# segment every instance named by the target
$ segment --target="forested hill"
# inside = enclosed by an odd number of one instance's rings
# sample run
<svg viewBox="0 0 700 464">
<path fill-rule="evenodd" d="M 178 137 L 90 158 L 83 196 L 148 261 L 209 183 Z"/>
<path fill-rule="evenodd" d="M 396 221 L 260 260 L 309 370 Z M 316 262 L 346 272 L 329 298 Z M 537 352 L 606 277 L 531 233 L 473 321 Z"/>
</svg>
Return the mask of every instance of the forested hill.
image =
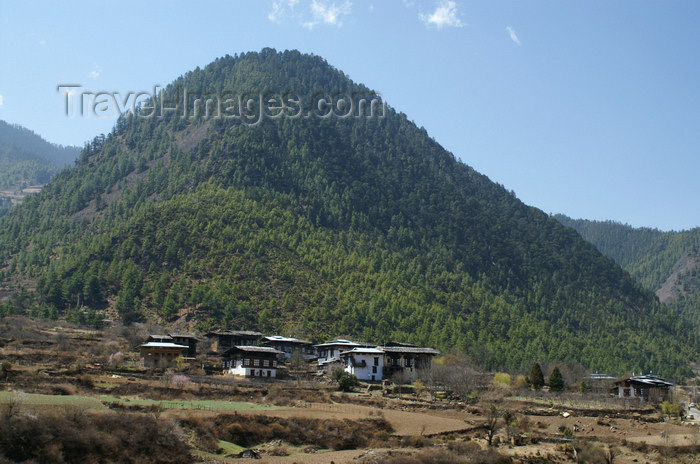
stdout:
<svg viewBox="0 0 700 464">
<path fill-rule="evenodd" d="M 332 117 L 293 117 L 273 109 L 262 118 L 186 118 L 176 111 L 147 119 L 148 106 L 137 116 L 121 117 L 112 132 L 89 143 L 72 169 L 62 171 L 38 196 L 32 197 L 0 222 L 2 278 L 7 287 L 35 280 L 37 312 L 83 317 L 75 308 L 114 311 L 127 321 L 146 318 L 195 323 L 201 329 L 223 326 L 302 336 L 317 340 L 342 334 L 376 342 L 398 340 L 466 352 L 484 367 L 524 368 L 539 360 L 569 360 L 612 372 L 647 369 L 675 376 L 683 375 L 697 348 L 684 342 L 693 330 L 683 317 L 665 309 L 653 295 L 576 233 L 463 164 L 401 114 L 388 107 L 383 117 L 344 117 L 339 99 L 338 112 Z M 290 92 L 299 96 L 297 107 L 312 108 L 325 95 L 374 96 L 372 91 L 354 82 L 319 57 L 267 49 L 259 53 L 227 56 L 178 78 L 166 90 L 164 100 L 169 106 L 184 94 L 200 95 L 271 95 Z M 25 293 L 12 301 L 32 299 Z"/>
<path fill-rule="evenodd" d="M 31 185 L 44 184 L 61 168 L 70 164 L 76 159 L 80 152 L 80 147 L 66 147 L 48 142 L 35 133 L 21 126 L 7 123 L 0 120 L 0 189 L 7 189 L 19 187 L 23 184 Z"/>
<path fill-rule="evenodd" d="M 593 244 L 602 252 L 613 259 L 648 289 L 655 291 L 661 301 L 677 308 L 694 320 L 700 321 L 700 228 L 678 232 L 673 231 L 665 232 L 648 228 L 637 228 L 610 221 L 575 220 L 563 215 L 556 216 L 560 222 L 577 230 L 583 238 Z"/>
</svg>

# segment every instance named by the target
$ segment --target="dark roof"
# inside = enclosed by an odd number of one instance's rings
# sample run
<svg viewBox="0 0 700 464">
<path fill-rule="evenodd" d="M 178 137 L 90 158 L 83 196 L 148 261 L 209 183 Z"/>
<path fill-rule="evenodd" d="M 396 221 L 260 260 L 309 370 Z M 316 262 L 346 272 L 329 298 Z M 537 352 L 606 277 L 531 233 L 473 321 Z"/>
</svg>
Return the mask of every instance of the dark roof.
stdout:
<svg viewBox="0 0 700 464">
<path fill-rule="evenodd" d="M 209 332 L 205 335 L 210 336 L 218 335 L 235 336 L 245 336 L 258 337 L 262 337 L 262 333 L 256 331 L 238 330 L 222 330 L 218 331 Z"/>
<path fill-rule="evenodd" d="M 418 347 L 417 345 L 413 344 L 400 342 L 390 341 L 385 344 L 386 347 Z"/>
<path fill-rule="evenodd" d="M 191 339 L 199 341 L 199 338 L 194 334 L 182 334 L 172 333 L 168 335 L 173 338 L 182 338 Z"/>
<path fill-rule="evenodd" d="M 380 346 L 378 348 L 389 354 L 393 353 L 406 354 L 417 354 L 438 355 L 439 351 L 435 349 L 431 348 L 412 346 Z"/>
<path fill-rule="evenodd" d="M 673 384 L 667 381 L 656 375 L 650 374 L 649 375 L 635 376 L 617 381 L 616 380 L 615 384 L 629 383 L 634 384 L 640 384 L 645 386 L 654 387 L 663 387 L 667 388 L 673 386 Z"/>
<path fill-rule="evenodd" d="M 235 352 L 258 353 L 271 354 L 276 355 L 284 353 L 271 347 L 253 346 L 243 345 L 245 346 L 235 346 L 230 348 L 223 353 L 223 356 L 225 356 Z"/>
</svg>

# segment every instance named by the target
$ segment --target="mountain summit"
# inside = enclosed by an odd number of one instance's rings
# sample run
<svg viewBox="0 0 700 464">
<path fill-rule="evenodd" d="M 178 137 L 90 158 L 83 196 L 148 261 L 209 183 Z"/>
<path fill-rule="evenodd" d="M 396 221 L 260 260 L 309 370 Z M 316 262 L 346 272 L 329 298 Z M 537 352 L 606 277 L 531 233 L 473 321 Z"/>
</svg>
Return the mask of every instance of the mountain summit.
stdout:
<svg viewBox="0 0 700 464">
<path fill-rule="evenodd" d="M 344 333 L 375 342 L 398 340 L 465 352 L 484 367 L 524 368 L 536 361 L 576 361 L 592 368 L 619 371 L 649 369 L 671 375 L 683 375 L 696 349 L 680 341 L 691 331 L 683 318 L 665 308 L 622 269 L 571 230 L 456 159 L 405 116 L 384 104 L 378 94 L 354 82 L 319 57 L 267 49 L 261 52 L 225 57 L 182 76 L 132 114 L 121 117 L 112 132 L 89 143 L 72 169 L 62 171 L 46 188 L 0 221 L 0 260 L 4 284 L 9 288 L 35 282 L 37 312 L 70 312 L 78 308 L 110 311 L 127 321 L 147 318 L 188 321 L 201 329 L 223 326 L 293 334 L 317 340 Z"/>
</svg>

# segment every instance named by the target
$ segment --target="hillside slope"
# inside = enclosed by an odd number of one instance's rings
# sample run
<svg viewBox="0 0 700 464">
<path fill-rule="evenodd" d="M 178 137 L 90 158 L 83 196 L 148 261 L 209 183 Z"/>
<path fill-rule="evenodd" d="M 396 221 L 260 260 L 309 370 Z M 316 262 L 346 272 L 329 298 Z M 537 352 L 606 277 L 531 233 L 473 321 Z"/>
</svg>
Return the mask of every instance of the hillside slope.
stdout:
<svg viewBox="0 0 700 464">
<path fill-rule="evenodd" d="M 674 307 L 694 321 L 700 321 L 700 228 L 679 232 L 671 231 L 667 232 L 646 228 L 637 228 L 610 221 L 575 220 L 562 215 L 556 215 L 557 220 L 579 232 L 583 238 L 593 244 L 603 253 L 612 258 L 648 289 L 654 291 L 662 302 Z"/>
<path fill-rule="evenodd" d="M 340 333 L 378 342 L 396 339 L 463 351 L 484 367 L 524 368 L 537 360 L 575 360 L 590 367 L 615 371 L 648 369 L 681 377 L 697 349 L 680 341 L 692 330 L 686 320 L 667 310 L 623 270 L 572 231 L 457 160 L 403 115 L 388 107 L 384 117 L 276 117 L 274 112 L 258 120 L 191 117 L 173 112 L 162 117 L 121 117 L 112 133 L 96 139 L 84 149 L 74 168 L 63 171 L 37 196 L 0 221 L 0 277 L 8 289 L 35 280 L 37 312 L 73 311 L 78 307 L 115 311 L 126 321 L 144 318 L 189 319 L 201 329 L 222 325 L 299 335 L 317 340 Z M 164 101 L 176 102 L 186 88 L 188 95 L 264 95 L 294 92 L 303 108 L 313 108 L 321 95 L 375 95 L 317 57 L 267 49 L 261 52 L 223 58 L 179 78 L 166 89 Z"/>
<path fill-rule="evenodd" d="M 33 132 L 21 126 L 0 121 L 0 189 L 18 187 L 24 183 L 29 185 L 44 184 L 61 168 L 71 164 L 77 157 L 80 151 L 79 147 L 66 147 L 49 143 Z"/>
</svg>

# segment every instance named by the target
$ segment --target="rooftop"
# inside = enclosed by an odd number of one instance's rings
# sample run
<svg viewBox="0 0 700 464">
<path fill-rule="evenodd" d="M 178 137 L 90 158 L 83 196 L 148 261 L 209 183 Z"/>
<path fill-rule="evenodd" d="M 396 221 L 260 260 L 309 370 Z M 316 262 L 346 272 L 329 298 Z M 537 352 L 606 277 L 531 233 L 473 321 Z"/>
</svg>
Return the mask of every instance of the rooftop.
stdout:
<svg viewBox="0 0 700 464">
<path fill-rule="evenodd" d="M 271 342 L 284 342 L 288 343 L 307 344 L 311 344 L 311 342 L 291 337 L 285 337 L 276 335 L 274 336 L 268 336 L 264 337 L 265 340 Z"/>
<path fill-rule="evenodd" d="M 378 348 L 358 347 L 356 347 L 351 350 L 340 353 L 341 357 L 342 355 L 351 354 L 382 354 L 385 352 Z"/>
<path fill-rule="evenodd" d="M 188 347 L 189 346 L 181 345 L 169 342 L 148 342 L 148 343 L 140 345 L 141 348 L 160 348 L 187 349 Z"/>
<path fill-rule="evenodd" d="M 252 346 L 246 345 L 242 346 L 235 346 L 226 351 L 224 354 L 225 355 L 233 351 L 240 351 L 252 353 L 258 353 L 275 354 L 275 355 L 284 353 L 271 347 Z"/>
<path fill-rule="evenodd" d="M 396 353 L 417 354 L 438 355 L 439 351 L 433 348 L 412 346 L 381 346 L 380 349 L 387 353 Z"/>
<path fill-rule="evenodd" d="M 262 333 L 256 331 L 240 330 L 220 330 L 218 331 L 208 332 L 207 335 L 220 335 L 241 336 L 249 336 L 262 337 Z"/>
</svg>

